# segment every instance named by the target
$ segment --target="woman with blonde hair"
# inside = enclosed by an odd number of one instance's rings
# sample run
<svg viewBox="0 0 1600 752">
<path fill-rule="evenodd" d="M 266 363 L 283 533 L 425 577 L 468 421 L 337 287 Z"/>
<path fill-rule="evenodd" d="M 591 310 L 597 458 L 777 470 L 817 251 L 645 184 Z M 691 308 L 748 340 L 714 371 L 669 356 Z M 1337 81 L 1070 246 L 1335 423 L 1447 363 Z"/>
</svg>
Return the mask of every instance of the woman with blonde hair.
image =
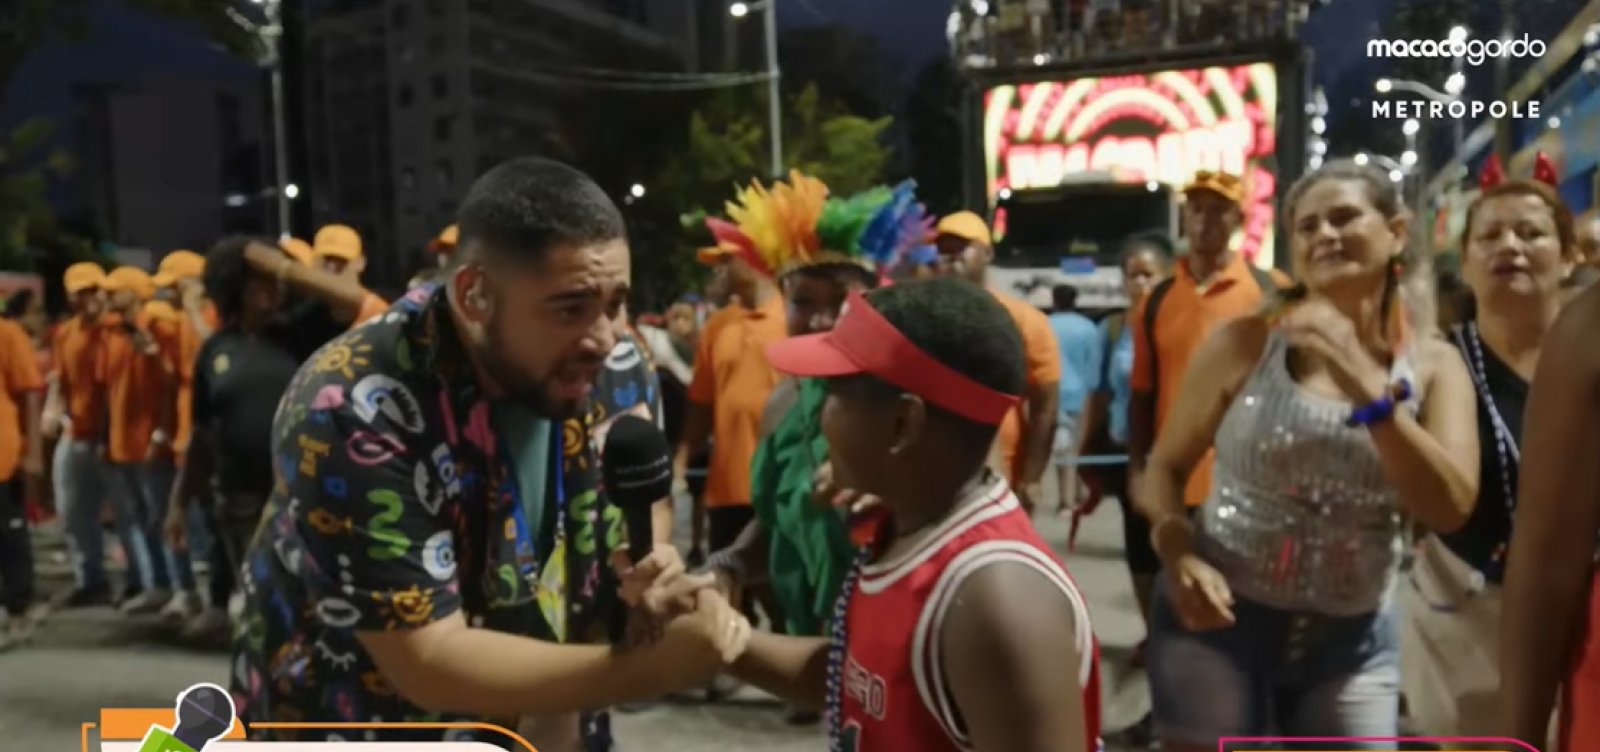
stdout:
<svg viewBox="0 0 1600 752">
<path fill-rule="evenodd" d="M 1451 337 L 1467 366 L 1476 392 L 1480 452 L 1478 498 L 1468 521 L 1456 532 L 1425 535 L 1417 546 L 1414 566 L 1402 591 L 1404 692 L 1412 721 L 1418 732 L 1442 736 L 1490 736 L 1496 732 L 1501 698 L 1499 640 L 1503 603 L 1501 590 L 1516 501 L 1524 409 L 1545 334 L 1561 312 L 1565 282 L 1578 260 L 1571 213 L 1552 186 L 1555 172 L 1541 154 L 1535 179 L 1505 181 L 1497 163 L 1491 162 L 1480 181 L 1484 192 L 1469 207 L 1461 240 L 1463 277 L 1472 295 L 1462 322 L 1452 328 Z"/>
<path fill-rule="evenodd" d="M 1335 161 L 1304 177 L 1290 189 L 1285 204 L 1293 270 L 1300 282 L 1273 310 L 1222 325 L 1196 353 L 1171 416 L 1152 453 L 1137 502 L 1152 524 L 1152 542 L 1164 566 L 1152 603 L 1148 664 L 1158 736 L 1168 752 L 1214 750 L 1220 737 L 1265 735 L 1383 737 L 1397 734 L 1399 685 L 1398 620 L 1391 598 L 1408 518 L 1436 531 L 1454 531 L 1466 520 L 1476 495 L 1478 452 L 1471 381 L 1458 353 L 1440 337 L 1412 334 L 1408 325 L 1407 213 L 1387 173 L 1347 161 Z M 1213 445 L 1217 455 L 1211 494 L 1192 520 L 1183 507 L 1182 488 L 1190 470 Z"/>
</svg>

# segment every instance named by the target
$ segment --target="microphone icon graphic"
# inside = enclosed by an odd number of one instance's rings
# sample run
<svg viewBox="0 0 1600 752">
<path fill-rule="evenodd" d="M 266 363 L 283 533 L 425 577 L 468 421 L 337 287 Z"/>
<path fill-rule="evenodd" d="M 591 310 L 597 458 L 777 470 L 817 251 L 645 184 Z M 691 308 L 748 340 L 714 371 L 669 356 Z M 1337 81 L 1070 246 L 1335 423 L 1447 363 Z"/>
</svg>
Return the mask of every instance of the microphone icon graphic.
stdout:
<svg viewBox="0 0 1600 752">
<path fill-rule="evenodd" d="M 214 684 L 202 683 L 191 686 L 178 695 L 176 707 L 176 723 L 172 731 L 155 725 L 148 731 L 137 752 L 204 752 L 211 742 L 227 733 L 235 721 L 236 710 L 229 692 Z"/>
</svg>

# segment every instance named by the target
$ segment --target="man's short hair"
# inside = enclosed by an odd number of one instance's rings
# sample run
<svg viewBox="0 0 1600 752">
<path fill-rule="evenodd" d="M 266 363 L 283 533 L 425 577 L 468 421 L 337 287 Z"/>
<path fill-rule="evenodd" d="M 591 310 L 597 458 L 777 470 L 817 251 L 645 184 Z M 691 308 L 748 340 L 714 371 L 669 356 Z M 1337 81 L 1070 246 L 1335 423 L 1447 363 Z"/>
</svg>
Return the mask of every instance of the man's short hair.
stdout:
<svg viewBox="0 0 1600 752">
<path fill-rule="evenodd" d="M 1053 312 L 1060 313 L 1072 312 L 1076 309 L 1079 292 L 1075 286 L 1064 284 L 1059 284 L 1052 287 Z"/>
<path fill-rule="evenodd" d="M 472 249 L 486 246 L 494 252 L 520 261 L 539 261 L 554 247 L 565 245 L 590 245 L 626 237 L 626 225 L 620 212 L 609 196 L 586 174 L 561 162 L 530 156 L 502 163 L 478 178 L 470 188 L 459 210 L 460 248 Z"/>
<path fill-rule="evenodd" d="M 242 310 L 245 285 L 251 274 L 251 270 L 245 258 L 245 247 L 254 239 L 246 236 L 231 236 L 216 243 L 207 253 L 203 277 L 203 283 L 206 295 L 213 303 L 220 318 L 226 321 L 237 317 Z M 270 241 L 261 240 L 263 244 L 272 245 Z"/>
<path fill-rule="evenodd" d="M 898 331 L 926 354 L 957 372 L 991 389 L 1008 394 L 1022 395 L 1026 386 L 1023 344 L 1021 334 L 1009 313 L 990 292 L 966 280 L 950 278 L 935 278 L 901 283 L 878 289 L 866 295 L 872 306 Z M 998 427 L 973 425 L 991 434 Z"/>
</svg>

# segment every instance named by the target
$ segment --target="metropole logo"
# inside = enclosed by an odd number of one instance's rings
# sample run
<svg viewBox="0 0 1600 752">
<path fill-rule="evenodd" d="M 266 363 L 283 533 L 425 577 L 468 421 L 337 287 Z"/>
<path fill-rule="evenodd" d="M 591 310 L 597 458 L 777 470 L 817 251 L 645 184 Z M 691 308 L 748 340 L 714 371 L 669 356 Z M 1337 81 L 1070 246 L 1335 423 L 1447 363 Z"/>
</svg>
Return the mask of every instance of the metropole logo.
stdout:
<svg viewBox="0 0 1600 752">
<path fill-rule="evenodd" d="M 1218 740 L 1216 752 L 1334 752 L 1353 752 L 1357 750 L 1388 752 L 1400 752 L 1404 750 L 1429 749 L 1445 752 L 1541 752 L 1537 748 L 1517 740 L 1500 737 L 1223 737 Z"/>
</svg>

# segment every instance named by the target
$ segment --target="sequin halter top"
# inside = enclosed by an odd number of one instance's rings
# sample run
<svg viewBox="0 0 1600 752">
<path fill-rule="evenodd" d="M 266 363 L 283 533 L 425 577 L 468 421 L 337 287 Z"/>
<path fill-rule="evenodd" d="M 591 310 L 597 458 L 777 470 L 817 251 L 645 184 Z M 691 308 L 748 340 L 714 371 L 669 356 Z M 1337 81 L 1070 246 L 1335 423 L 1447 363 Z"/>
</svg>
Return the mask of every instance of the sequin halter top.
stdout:
<svg viewBox="0 0 1600 752">
<path fill-rule="evenodd" d="M 1401 556 L 1404 525 L 1397 493 L 1384 477 L 1375 445 L 1366 428 L 1346 426 L 1352 404 L 1311 393 L 1295 382 L 1288 368 L 1288 347 L 1281 331 L 1270 333 L 1263 357 L 1221 421 L 1214 440 L 1216 458 L 1212 489 L 1197 518 L 1197 552 L 1226 576 L 1235 595 L 1279 609 L 1345 616 L 1374 612 L 1381 607 L 1395 579 Z M 1390 376 L 1416 381 L 1408 357 L 1397 357 Z M 1414 400 L 1403 408 L 1416 411 Z"/>
</svg>

